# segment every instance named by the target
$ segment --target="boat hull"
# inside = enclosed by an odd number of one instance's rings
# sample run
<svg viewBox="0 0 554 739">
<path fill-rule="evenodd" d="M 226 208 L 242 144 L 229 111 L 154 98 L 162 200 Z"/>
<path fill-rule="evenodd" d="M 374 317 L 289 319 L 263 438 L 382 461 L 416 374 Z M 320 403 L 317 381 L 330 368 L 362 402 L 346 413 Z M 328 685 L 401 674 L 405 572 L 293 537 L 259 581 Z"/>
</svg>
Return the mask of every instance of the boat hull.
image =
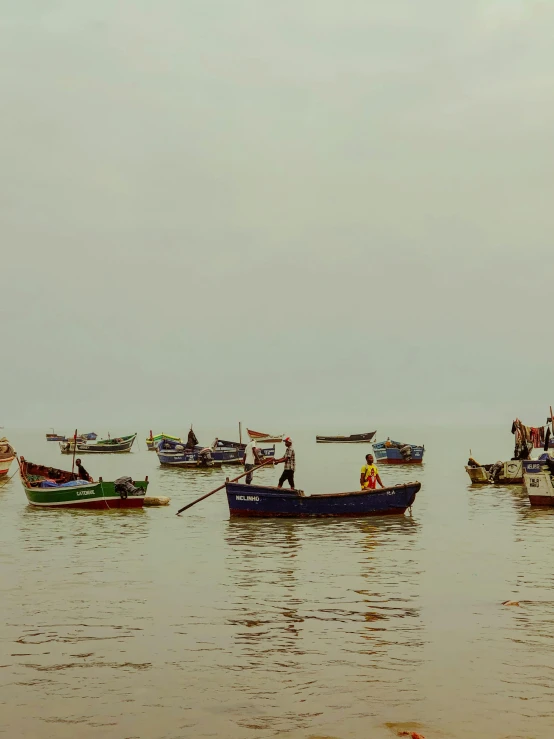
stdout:
<svg viewBox="0 0 554 739">
<path fill-rule="evenodd" d="M 316 443 L 370 443 L 376 433 L 376 431 L 360 434 L 355 434 L 348 436 L 316 436 Z"/>
<path fill-rule="evenodd" d="M 525 489 L 528 495 L 530 504 L 533 506 L 554 507 L 554 487 L 551 474 L 547 466 L 536 460 L 527 460 L 523 462 L 524 470 L 523 480 Z"/>
<path fill-rule="evenodd" d="M 6 476 L 8 473 L 12 463 L 16 456 L 12 456 L 7 458 L 0 460 L 0 477 Z"/>
<path fill-rule="evenodd" d="M 262 432 L 258 432 L 247 428 L 247 432 L 251 440 L 258 442 L 271 443 L 280 443 L 283 441 L 284 435 L 269 435 Z"/>
<path fill-rule="evenodd" d="M 328 495 L 305 496 L 299 491 L 227 482 L 226 489 L 230 515 L 234 517 L 280 517 L 284 518 L 325 517 L 358 517 L 392 515 L 401 515 L 412 505 L 420 488 L 420 482 L 410 483 L 373 491 L 359 491 Z"/>
<path fill-rule="evenodd" d="M 151 451 L 155 451 L 157 446 L 160 441 L 167 440 L 172 441 L 178 443 L 183 443 L 180 437 L 176 437 L 162 433 L 146 438 L 146 443 L 147 449 Z"/>
<path fill-rule="evenodd" d="M 212 460 L 213 464 L 205 465 L 198 464 L 198 457 L 202 446 L 193 450 L 179 449 L 163 449 L 159 447 L 157 449 L 158 458 L 161 465 L 173 466 L 206 468 L 206 466 L 239 465 L 243 465 L 243 451 L 238 446 L 229 448 L 221 447 L 216 447 L 211 449 Z M 259 450 L 264 460 L 269 462 L 274 459 L 275 451 L 275 447 L 269 448 Z"/>
<path fill-rule="evenodd" d="M 123 498 L 115 491 L 115 486 L 113 482 L 98 482 L 85 485 L 72 487 L 44 488 L 24 486 L 27 499 L 31 506 L 47 508 L 53 507 L 93 509 L 114 509 L 141 508 L 144 504 L 144 496 L 140 495 Z M 135 486 L 147 492 L 148 481 L 135 481 Z"/>
<path fill-rule="evenodd" d="M 8 473 L 12 463 L 16 456 L 15 450 L 9 442 L 7 438 L 3 437 L 0 441 L 0 477 L 6 476 Z"/>
<path fill-rule="evenodd" d="M 77 441 L 76 446 L 75 453 L 80 455 L 84 454 L 99 453 L 103 454 L 126 453 L 130 452 L 136 437 L 136 433 L 134 436 L 125 438 L 120 442 L 107 442 L 103 441 L 92 444 Z M 73 454 L 75 445 L 73 439 L 66 442 L 60 442 L 60 450 L 62 454 Z"/>
<path fill-rule="evenodd" d="M 395 442 L 391 442 L 394 446 L 387 447 L 385 442 L 381 442 L 372 445 L 376 462 L 380 464 L 422 464 L 423 460 L 424 450 L 424 446 L 412 445 L 407 444 L 402 446 Z"/>
<path fill-rule="evenodd" d="M 494 480 L 492 480 L 490 471 L 495 465 L 487 465 L 476 467 L 466 466 L 465 468 L 471 481 L 472 485 L 486 485 L 490 484 L 507 485 L 519 485 L 523 484 L 523 465 L 521 461 L 513 460 L 504 462 L 499 474 Z"/>
</svg>

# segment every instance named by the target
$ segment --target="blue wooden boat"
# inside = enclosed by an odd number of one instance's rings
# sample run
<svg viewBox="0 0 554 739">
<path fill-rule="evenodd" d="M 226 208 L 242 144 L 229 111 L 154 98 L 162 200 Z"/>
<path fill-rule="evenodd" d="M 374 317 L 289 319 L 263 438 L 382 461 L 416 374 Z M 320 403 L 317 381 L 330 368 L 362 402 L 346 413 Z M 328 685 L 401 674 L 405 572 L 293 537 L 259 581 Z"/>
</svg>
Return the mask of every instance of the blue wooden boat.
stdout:
<svg viewBox="0 0 554 739">
<path fill-rule="evenodd" d="M 407 444 L 387 439 L 386 441 L 372 444 L 373 449 L 376 462 L 382 464 L 422 464 L 425 447 L 423 446 Z"/>
<path fill-rule="evenodd" d="M 216 438 L 212 445 L 212 453 L 215 459 L 219 459 L 221 454 L 222 461 L 226 464 L 242 464 L 243 457 L 246 444 L 239 442 L 223 440 Z M 271 447 L 257 447 L 260 454 L 265 462 L 275 459 L 275 443 Z"/>
<path fill-rule="evenodd" d="M 241 465 L 243 461 L 243 454 L 245 445 L 239 443 L 216 439 L 209 449 L 212 463 L 202 464 L 201 451 L 207 448 L 197 444 L 191 448 L 185 446 L 182 442 L 166 439 L 158 443 L 156 450 L 160 464 L 179 467 L 189 467 L 233 465 Z M 275 446 L 258 450 L 267 461 L 275 457 Z"/>
<path fill-rule="evenodd" d="M 346 493 L 306 495 L 301 491 L 274 487 L 265 487 L 253 484 L 250 485 L 226 481 L 226 491 L 231 517 L 357 517 L 402 514 L 412 505 L 421 486 L 419 482 L 408 483 L 377 490 L 360 490 Z"/>
<path fill-rule="evenodd" d="M 166 449 L 158 447 L 156 450 L 160 464 L 164 466 L 168 466 L 184 468 L 206 468 L 221 467 L 223 463 L 222 460 L 215 460 L 210 453 L 209 458 L 203 458 L 201 453 L 203 448 L 193 449 Z"/>
</svg>

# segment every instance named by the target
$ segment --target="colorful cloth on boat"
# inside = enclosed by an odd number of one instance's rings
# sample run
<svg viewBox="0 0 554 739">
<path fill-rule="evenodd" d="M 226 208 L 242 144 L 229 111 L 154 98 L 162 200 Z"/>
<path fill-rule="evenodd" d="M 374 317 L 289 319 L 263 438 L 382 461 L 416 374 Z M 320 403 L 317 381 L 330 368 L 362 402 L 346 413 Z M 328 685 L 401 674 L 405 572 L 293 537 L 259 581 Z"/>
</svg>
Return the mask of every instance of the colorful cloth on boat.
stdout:
<svg viewBox="0 0 554 739">
<path fill-rule="evenodd" d="M 367 464 L 361 468 L 361 473 L 364 477 L 364 481 L 363 486 L 364 489 L 375 489 L 376 487 L 378 472 L 378 467 L 374 464 L 369 465 Z"/>
<path fill-rule="evenodd" d="M 294 450 L 292 446 L 286 448 L 284 459 L 284 469 L 294 471 L 295 469 L 295 454 Z"/>
</svg>

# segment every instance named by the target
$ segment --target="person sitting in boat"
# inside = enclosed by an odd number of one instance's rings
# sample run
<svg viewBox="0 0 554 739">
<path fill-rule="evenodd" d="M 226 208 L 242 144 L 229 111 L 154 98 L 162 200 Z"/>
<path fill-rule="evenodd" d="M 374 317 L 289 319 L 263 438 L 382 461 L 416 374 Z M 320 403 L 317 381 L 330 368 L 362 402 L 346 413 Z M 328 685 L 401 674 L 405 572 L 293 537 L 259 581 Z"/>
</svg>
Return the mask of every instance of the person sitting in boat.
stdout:
<svg viewBox="0 0 554 739">
<path fill-rule="evenodd" d="M 366 464 L 361 468 L 360 481 L 361 488 L 364 490 L 375 489 L 377 481 L 382 488 L 385 487 L 380 478 L 377 467 L 374 463 L 374 458 L 372 454 L 366 454 Z"/>
<path fill-rule="evenodd" d="M 81 459 L 76 459 L 77 471 L 78 479 L 85 480 L 89 482 L 93 482 L 93 479 L 86 470 L 82 464 Z"/>
</svg>

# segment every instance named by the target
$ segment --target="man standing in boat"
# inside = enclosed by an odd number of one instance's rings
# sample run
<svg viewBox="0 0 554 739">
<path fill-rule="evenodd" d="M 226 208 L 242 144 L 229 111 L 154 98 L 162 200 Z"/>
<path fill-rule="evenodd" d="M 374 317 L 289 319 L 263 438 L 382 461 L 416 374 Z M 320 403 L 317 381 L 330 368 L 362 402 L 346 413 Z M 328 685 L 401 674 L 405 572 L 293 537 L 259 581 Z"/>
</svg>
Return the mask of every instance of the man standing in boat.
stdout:
<svg viewBox="0 0 554 739">
<path fill-rule="evenodd" d="M 77 468 L 78 479 L 85 480 L 89 482 L 93 482 L 93 479 L 82 465 L 81 459 L 77 458 L 75 461 Z"/>
<path fill-rule="evenodd" d="M 278 488 L 282 487 L 284 482 L 288 481 L 292 490 L 295 486 L 294 480 L 295 462 L 295 454 L 290 437 L 286 437 L 284 441 L 286 448 L 285 454 L 282 458 L 275 460 L 274 464 L 278 464 L 284 461 L 284 469 L 278 483 Z"/>
<path fill-rule="evenodd" d="M 251 471 L 254 467 L 262 463 L 262 459 L 255 440 L 252 440 L 246 445 L 243 456 L 244 469 L 249 472 L 245 479 L 245 484 L 251 484 L 253 478 L 253 474 Z"/>
<path fill-rule="evenodd" d="M 362 489 L 365 490 L 376 489 L 377 481 L 382 488 L 386 487 L 384 486 L 379 475 L 377 466 L 374 463 L 374 458 L 372 454 L 366 454 L 366 464 L 361 468 L 360 483 Z"/>
</svg>

